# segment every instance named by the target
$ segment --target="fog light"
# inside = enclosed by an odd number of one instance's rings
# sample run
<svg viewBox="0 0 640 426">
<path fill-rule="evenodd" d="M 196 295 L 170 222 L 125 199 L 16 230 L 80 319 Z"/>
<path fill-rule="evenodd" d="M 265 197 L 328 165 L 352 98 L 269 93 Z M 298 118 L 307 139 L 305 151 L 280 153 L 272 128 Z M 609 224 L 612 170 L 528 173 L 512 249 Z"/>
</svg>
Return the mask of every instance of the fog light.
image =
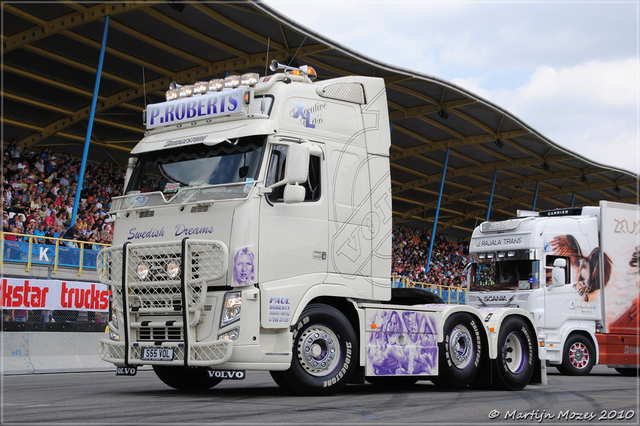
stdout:
<svg viewBox="0 0 640 426">
<path fill-rule="evenodd" d="M 218 336 L 218 340 L 231 340 L 233 341 L 238 339 L 239 335 L 239 327 L 237 327 L 233 329 L 221 334 Z"/>
<path fill-rule="evenodd" d="M 166 268 L 167 269 L 165 269 L 168 276 L 173 279 L 177 277 L 179 275 L 180 271 L 180 264 L 176 260 L 172 260 L 167 263 Z"/>
<path fill-rule="evenodd" d="M 143 262 L 141 262 L 137 267 L 136 273 L 138 277 L 140 280 L 144 280 L 148 277 L 150 272 L 149 268 L 147 264 Z"/>
</svg>

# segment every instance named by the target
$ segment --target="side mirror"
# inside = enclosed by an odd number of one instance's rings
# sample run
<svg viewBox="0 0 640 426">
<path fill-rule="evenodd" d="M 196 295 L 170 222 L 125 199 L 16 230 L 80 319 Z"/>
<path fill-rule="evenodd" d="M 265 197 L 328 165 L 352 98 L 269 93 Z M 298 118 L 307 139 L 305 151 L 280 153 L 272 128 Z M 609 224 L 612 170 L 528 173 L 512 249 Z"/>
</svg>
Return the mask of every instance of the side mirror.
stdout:
<svg viewBox="0 0 640 426">
<path fill-rule="evenodd" d="M 557 287 L 564 286 L 566 283 L 565 277 L 566 259 L 555 259 L 552 270 L 552 286 Z"/>
<path fill-rule="evenodd" d="M 285 175 L 286 183 L 303 183 L 307 181 L 309 165 L 309 159 L 310 153 L 308 145 L 300 144 L 291 144 L 289 147 L 285 168 Z"/>
<path fill-rule="evenodd" d="M 283 199 L 284 203 L 288 204 L 299 203 L 304 201 L 306 194 L 306 190 L 304 186 L 292 184 L 287 184 L 284 189 Z"/>
</svg>

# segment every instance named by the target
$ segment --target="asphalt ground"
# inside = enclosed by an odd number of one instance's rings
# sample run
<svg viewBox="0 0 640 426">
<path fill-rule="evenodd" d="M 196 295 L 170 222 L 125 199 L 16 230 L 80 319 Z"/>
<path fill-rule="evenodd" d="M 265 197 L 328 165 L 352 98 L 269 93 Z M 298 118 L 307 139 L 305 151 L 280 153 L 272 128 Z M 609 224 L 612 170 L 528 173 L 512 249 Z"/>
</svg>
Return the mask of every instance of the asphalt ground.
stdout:
<svg viewBox="0 0 640 426">
<path fill-rule="evenodd" d="M 462 390 L 442 390 L 426 380 L 408 388 L 388 388 L 372 385 L 349 385 L 338 394 L 325 397 L 290 396 L 281 390 L 266 372 L 248 372 L 245 381 L 225 381 L 207 391 L 194 393 L 177 391 L 164 385 L 151 370 L 140 370 L 135 377 L 115 376 L 115 372 L 96 372 L 2 376 L 2 424 L 203 424 L 382 424 L 470 424 L 474 423 L 545 424 L 625 423 L 638 425 L 638 378 L 621 376 L 615 370 L 597 365 L 589 376 L 573 377 L 560 375 L 553 367 L 548 370 L 548 386 L 531 385 L 519 392 L 477 390 L 469 388 Z"/>
</svg>

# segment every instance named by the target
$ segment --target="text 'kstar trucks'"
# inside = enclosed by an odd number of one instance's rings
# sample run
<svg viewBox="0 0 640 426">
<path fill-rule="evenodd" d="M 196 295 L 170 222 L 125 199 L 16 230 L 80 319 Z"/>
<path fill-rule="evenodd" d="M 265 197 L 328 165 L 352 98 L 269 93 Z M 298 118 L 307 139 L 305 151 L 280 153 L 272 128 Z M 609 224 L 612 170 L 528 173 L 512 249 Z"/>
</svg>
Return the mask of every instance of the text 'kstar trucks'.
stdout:
<svg viewBox="0 0 640 426">
<path fill-rule="evenodd" d="M 384 82 L 381 78 L 345 77 L 315 82 L 315 71 L 309 67 L 292 68 L 272 63 L 273 76 L 246 75 L 182 86 L 173 84 L 165 102 L 149 105 L 144 115 L 148 132 L 132 152 L 124 196 L 113 199 L 111 214 L 117 218 L 113 244 L 98 255 L 98 273 L 102 282 L 111 285 L 113 299 L 110 338 L 100 341 L 101 358 L 118 366 L 118 374 L 134 375 L 138 366 L 150 364 L 163 383 L 178 389 L 208 389 L 224 379 L 241 379 L 251 370 L 269 371 L 278 385 L 296 394 L 332 394 L 348 383 L 411 384 L 424 379 L 446 387 L 476 386 L 521 389 L 531 382 L 544 383 L 544 365 L 534 322 L 527 311 L 515 308 L 482 308 L 437 304 L 434 294 L 418 289 L 391 289 L 392 200 L 389 157 L 390 141 L 388 111 Z"/>
<path fill-rule="evenodd" d="M 544 338 L 548 362 L 564 374 L 587 375 L 595 364 L 606 364 L 624 374 L 637 374 L 638 362 L 638 342 L 639 250 L 640 220 L 638 206 L 613 202 L 601 201 L 599 206 L 560 209 L 542 212 L 519 212 L 519 217 L 501 222 L 485 222 L 475 229 L 469 246 L 474 260 L 469 270 L 468 281 L 470 285 L 469 304 L 490 307 L 517 306 L 529 311 L 534 318 L 540 336 Z"/>
</svg>

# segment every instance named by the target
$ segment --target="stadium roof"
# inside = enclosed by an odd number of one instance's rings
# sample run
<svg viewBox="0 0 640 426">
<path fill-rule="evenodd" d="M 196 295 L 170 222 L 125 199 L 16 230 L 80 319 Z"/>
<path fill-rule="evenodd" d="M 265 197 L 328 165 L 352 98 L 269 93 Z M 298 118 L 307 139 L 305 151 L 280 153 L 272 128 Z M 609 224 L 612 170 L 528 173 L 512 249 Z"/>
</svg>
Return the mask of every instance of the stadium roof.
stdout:
<svg viewBox="0 0 640 426">
<path fill-rule="evenodd" d="M 109 158 L 123 166 L 130 151 L 143 135 L 142 114 L 146 104 L 163 101 L 170 82 L 186 83 L 248 72 L 265 73 L 267 62 L 273 59 L 295 65 L 309 64 L 317 70 L 319 80 L 352 74 L 383 77 L 386 84 L 392 135 L 391 162 L 394 224 L 432 229 L 447 147 L 450 153 L 437 231 L 456 237 L 469 237 L 472 229 L 486 218 L 495 173 L 496 178 L 490 220 L 501 220 L 515 215 L 518 209 L 531 210 L 537 193 L 536 211 L 569 206 L 594 205 L 600 200 L 638 203 L 638 176 L 630 172 L 605 166 L 563 148 L 562 141 L 552 142 L 512 114 L 470 92 L 438 78 L 368 58 L 294 22 L 263 3 L 251 0 L 233 3 L 181 2 L 47 2 L 41 3 L 3 2 L 3 141 L 18 140 L 22 146 L 46 147 L 80 157 L 85 139 L 106 15 L 110 15 L 106 49 L 96 116 L 91 139 L 90 160 L 99 161 Z"/>
</svg>

